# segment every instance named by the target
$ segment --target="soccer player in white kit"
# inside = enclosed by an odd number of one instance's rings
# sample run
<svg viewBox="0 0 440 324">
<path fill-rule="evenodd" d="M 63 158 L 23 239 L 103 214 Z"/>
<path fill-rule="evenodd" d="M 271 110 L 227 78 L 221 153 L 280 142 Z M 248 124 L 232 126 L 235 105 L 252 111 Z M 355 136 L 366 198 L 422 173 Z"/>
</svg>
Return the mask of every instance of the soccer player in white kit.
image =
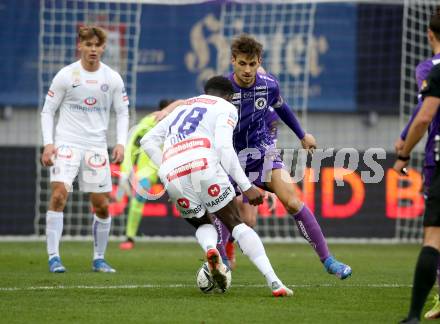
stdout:
<svg viewBox="0 0 440 324">
<path fill-rule="evenodd" d="M 244 254 L 247 255 L 264 276 L 274 297 L 293 296 L 293 292 L 282 283 L 275 273 L 267 256 L 263 245 L 257 233 L 241 221 L 238 213 L 234 189 L 227 175 L 231 176 L 248 199 L 250 204 L 257 205 L 262 203 L 262 196 L 256 187 L 252 185 L 242 169 L 232 143 L 232 136 L 238 117 L 236 108 L 228 101 L 232 99 L 233 90 L 231 82 L 223 76 L 216 76 L 207 81 L 205 88 L 205 95 L 189 99 L 161 121 L 141 139 L 141 145 L 156 165 L 160 166 L 158 173 L 171 199 L 184 218 L 196 228 L 196 239 L 206 254 L 211 273 L 219 288 L 224 289 L 226 285 L 226 278 L 223 271 L 222 260 L 216 247 L 218 234 L 208 215 L 208 212 L 216 215 L 227 227 L 239 244 Z"/>
<path fill-rule="evenodd" d="M 79 29 L 77 47 L 80 54 L 80 60 L 62 68 L 55 76 L 48 92 L 41 114 L 44 149 L 41 160 L 43 166 L 50 166 L 51 197 L 46 217 L 47 250 L 49 257 L 49 272 L 59 273 L 67 271 L 60 260 L 59 244 L 63 229 L 63 211 L 74 180 L 78 175 L 80 190 L 90 193 L 90 200 L 94 210 L 93 221 L 93 229 L 94 249 L 92 269 L 98 272 L 116 272 L 105 260 L 104 256 L 107 245 L 111 223 L 108 211 L 109 197 L 112 187 L 106 136 L 111 108 L 115 110 L 117 117 L 117 142 L 112 153 L 112 158 L 115 163 L 122 162 L 127 135 L 129 118 L 128 107 L 128 99 L 121 76 L 115 71 L 100 61 L 101 56 L 105 50 L 106 34 L 104 30 L 95 26 L 84 26 Z M 59 119 L 55 131 L 55 141 L 53 134 L 55 112 L 60 109 Z"/>
</svg>

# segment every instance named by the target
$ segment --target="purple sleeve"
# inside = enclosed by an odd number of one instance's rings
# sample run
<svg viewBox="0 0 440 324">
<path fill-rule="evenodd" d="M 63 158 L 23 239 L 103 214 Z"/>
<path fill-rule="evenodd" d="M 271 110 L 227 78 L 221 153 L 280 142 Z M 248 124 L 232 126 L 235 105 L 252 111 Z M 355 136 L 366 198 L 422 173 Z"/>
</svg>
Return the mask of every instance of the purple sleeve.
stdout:
<svg viewBox="0 0 440 324">
<path fill-rule="evenodd" d="M 419 92 L 422 90 L 424 81 L 426 82 L 427 77 L 432 68 L 432 61 L 430 60 L 426 60 L 418 64 L 416 68 L 416 79 L 418 87 Z M 422 100 L 419 100 L 418 104 L 417 105 L 412 114 L 410 119 L 401 133 L 400 138 L 405 141 L 410 127 L 422 104 Z"/>
<path fill-rule="evenodd" d="M 412 114 L 412 115 L 409 121 L 403 130 L 400 136 L 401 139 L 404 140 L 406 139 L 409 129 L 413 121 L 421 107 L 423 102 L 421 100 L 417 105 L 415 109 Z"/>
<path fill-rule="evenodd" d="M 279 106 L 279 107 L 274 109 L 283 122 L 295 133 L 297 137 L 301 140 L 305 137 L 305 133 L 296 117 L 288 105 L 284 102 Z"/>
</svg>

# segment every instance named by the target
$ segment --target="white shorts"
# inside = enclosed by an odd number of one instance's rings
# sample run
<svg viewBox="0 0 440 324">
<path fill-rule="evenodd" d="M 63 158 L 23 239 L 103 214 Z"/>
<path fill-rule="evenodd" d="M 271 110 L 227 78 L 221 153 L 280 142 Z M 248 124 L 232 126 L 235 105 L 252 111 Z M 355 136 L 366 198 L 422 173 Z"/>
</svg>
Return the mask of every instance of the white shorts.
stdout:
<svg viewBox="0 0 440 324">
<path fill-rule="evenodd" d="M 111 173 L 108 153 L 106 149 L 100 149 L 96 148 L 88 149 L 81 149 L 66 145 L 57 145 L 57 152 L 54 161 L 54 165 L 50 167 L 50 182 L 64 182 L 68 191 L 71 192 L 73 182 L 77 176 L 80 190 L 84 192 L 91 192 L 96 193 L 111 192 L 112 188 Z"/>
<path fill-rule="evenodd" d="M 231 183 L 226 173 L 220 165 L 216 164 L 212 167 L 207 167 L 206 169 L 194 171 L 186 175 L 176 177 L 171 180 L 165 175 L 161 176 L 162 184 L 163 182 L 170 198 L 180 212 L 181 216 L 185 218 L 200 218 L 207 212 L 214 213 L 227 205 L 235 196 L 235 192 Z"/>
</svg>

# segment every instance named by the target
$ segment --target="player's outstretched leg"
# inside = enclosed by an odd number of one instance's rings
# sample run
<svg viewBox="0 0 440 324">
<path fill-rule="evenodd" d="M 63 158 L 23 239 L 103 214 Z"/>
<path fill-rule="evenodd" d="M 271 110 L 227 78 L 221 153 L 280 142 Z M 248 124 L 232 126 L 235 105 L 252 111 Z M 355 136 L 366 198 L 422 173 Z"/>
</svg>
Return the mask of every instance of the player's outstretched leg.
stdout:
<svg viewBox="0 0 440 324">
<path fill-rule="evenodd" d="M 274 271 L 265 251 L 263 244 L 257 233 L 251 228 L 245 224 L 241 223 L 233 228 L 232 233 L 233 236 L 237 241 L 244 254 L 248 256 L 251 261 L 260 271 L 266 279 L 268 285 L 271 290 L 274 297 L 282 297 L 293 296 L 293 291 L 285 286 L 277 276 Z"/>
<path fill-rule="evenodd" d="M 286 209 L 293 217 L 301 234 L 310 244 L 318 255 L 327 272 L 336 276 L 341 279 L 345 279 L 352 275 L 352 271 L 351 267 L 337 260 L 330 254 L 325 237 L 324 236 L 321 228 L 316 219 L 315 215 L 307 208 L 302 201 L 297 198 L 294 189 L 289 182 L 287 182 L 283 179 L 289 179 L 290 175 L 285 169 L 282 168 L 278 169 L 273 169 L 272 172 L 270 181 L 267 185 L 276 195 L 282 203 Z"/>
<path fill-rule="evenodd" d="M 299 212 L 293 215 L 300 233 L 314 248 L 325 268 L 328 273 L 332 274 L 341 279 L 345 279 L 351 276 L 352 272 L 351 267 L 339 261 L 332 256 L 331 256 L 324 236 L 314 214 L 309 210 L 307 206 L 303 205 Z"/>
</svg>

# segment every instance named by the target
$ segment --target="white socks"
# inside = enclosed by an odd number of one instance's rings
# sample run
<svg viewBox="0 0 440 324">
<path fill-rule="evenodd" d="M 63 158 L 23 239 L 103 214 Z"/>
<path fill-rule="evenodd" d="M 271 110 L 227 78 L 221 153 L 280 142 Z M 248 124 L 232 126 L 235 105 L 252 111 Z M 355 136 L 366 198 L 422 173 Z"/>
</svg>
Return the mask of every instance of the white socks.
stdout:
<svg viewBox="0 0 440 324">
<path fill-rule="evenodd" d="M 111 224 L 111 216 L 105 219 L 101 219 L 94 214 L 93 218 L 92 231 L 94 242 L 94 260 L 99 259 L 104 259 L 104 256 L 106 249 L 109 237 L 110 230 Z"/>
<path fill-rule="evenodd" d="M 232 235 L 237 241 L 243 253 L 249 257 L 251 261 L 259 270 L 265 277 L 270 288 L 273 281 L 281 282 L 275 273 L 265 252 L 264 247 L 258 235 L 253 229 L 243 223 L 238 225 L 233 228 Z"/>
<path fill-rule="evenodd" d="M 47 250 L 49 257 L 49 261 L 52 257 L 59 256 L 59 244 L 63 229 L 63 212 L 57 212 L 48 210 L 46 214 L 46 232 Z"/>
<path fill-rule="evenodd" d="M 215 227 L 211 224 L 203 224 L 197 228 L 195 235 L 199 244 L 206 253 L 208 249 L 212 248 L 216 248 L 218 235 Z"/>
</svg>

